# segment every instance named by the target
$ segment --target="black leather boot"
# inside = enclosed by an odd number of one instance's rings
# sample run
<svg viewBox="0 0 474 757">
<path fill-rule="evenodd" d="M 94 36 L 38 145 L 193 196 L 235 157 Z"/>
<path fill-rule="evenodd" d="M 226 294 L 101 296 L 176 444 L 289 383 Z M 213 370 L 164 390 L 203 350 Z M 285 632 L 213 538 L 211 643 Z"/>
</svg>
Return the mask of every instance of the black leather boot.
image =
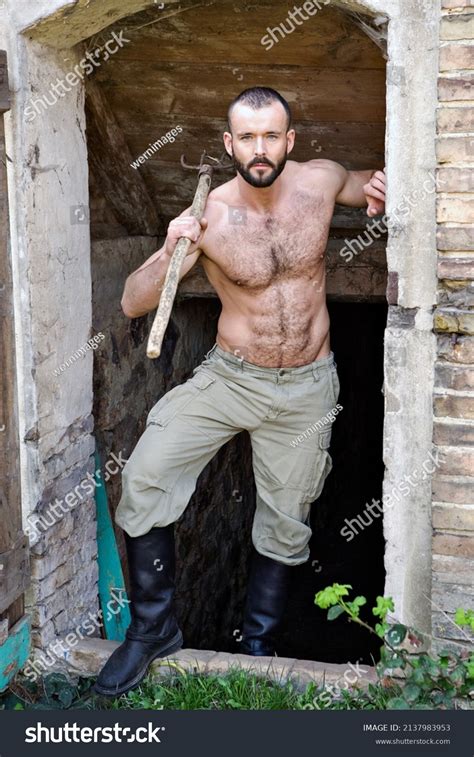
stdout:
<svg viewBox="0 0 474 757">
<path fill-rule="evenodd" d="M 274 645 L 274 634 L 283 616 L 289 591 L 291 566 L 274 560 L 255 551 L 253 558 L 247 593 L 241 644 L 239 646 L 239 653 L 256 656 L 274 656 L 276 653 Z"/>
<path fill-rule="evenodd" d="M 137 686 L 146 675 L 149 665 L 155 658 L 167 656 L 182 647 L 183 637 L 171 607 L 174 593 L 175 559 L 174 534 L 174 523 L 167 526 L 152 528 L 148 533 L 137 537 L 130 537 L 125 531 L 125 538 L 128 560 L 130 583 L 130 604 L 131 622 L 126 632 L 125 640 L 112 654 L 100 672 L 92 689 L 100 695 L 115 697 Z"/>
</svg>

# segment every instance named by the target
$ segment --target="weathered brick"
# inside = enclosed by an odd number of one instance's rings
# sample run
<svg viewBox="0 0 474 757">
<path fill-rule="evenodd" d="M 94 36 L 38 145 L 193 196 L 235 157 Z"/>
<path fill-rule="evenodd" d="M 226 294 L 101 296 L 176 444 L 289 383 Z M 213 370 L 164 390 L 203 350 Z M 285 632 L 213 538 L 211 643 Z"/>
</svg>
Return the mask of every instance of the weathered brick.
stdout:
<svg viewBox="0 0 474 757">
<path fill-rule="evenodd" d="M 456 76 L 441 75 L 438 79 L 438 96 L 439 102 L 460 101 L 472 100 L 474 89 L 474 77 L 469 73 Z"/>
<path fill-rule="evenodd" d="M 437 219 L 438 223 L 469 223 L 473 221 L 474 217 L 474 199 L 467 197 L 462 196 L 451 197 L 443 196 L 438 198 L 436 203 Z M 472 139 L 474 146 L 474 135 Z M 473 156 L 474 158 L 474 149 Z"/>
<path fill-rule="evenodd" d="M 439 250 L 450 251 L 474 251 L 474 226 L 462 226 L 452 227 L 438 226 L 436 236 L 437 246 Z"/>
<path fill-rule="evenodd" d="M 472 366 L 453 365 L 445 362 L 437 362 L 435 365 L 435 386 L 460 391 L 474 389 L 474 371 Z"/>
<path fill-rule="evenodd" d="M 455 14 L 457 15 L 445 16 L 442 17 L 440 25 L 440 40 L 452 40 L 463 39 L 468 40 L 474 38 L 474 14 Z"/>
<path fill-rule="evenodd" d="M 437 159 L 439 163 L 455 163 L 470 162 L 474 153 L 474 137 L 458 136 L 445 136 L 441 135 L 436 138 L 435 145 Z"/>
<path fill-rule="evenodd" d="M 444 446 L 438 448 L 440 453 L 439 473 L 442 475 L 474 476 L 474 449 L 467 447 L 452 447 Z"/>
<path fill-rule="evenodd" d="M 433 501 L 460 504 L 474 505 L 474 482 L 472 478 L 465 478 L 435 474 L 432 479 L 432 495 Z"/>
<path fill-rule="evenodd" d="M 472 586 L 474 585 L 474 561 L 465 557 L 457 557 L 449 555 L 433 555 L 432 563 L 433 569 L 433 581 L 448 584 L 452 583 L 457 584 Z"/>
<path fill-rule="evenodd" d="M 432 629 L 433 635 L 442 638 L 452 639 L 460 641 L 464 641 L 464 643 L 471 643 L 474 639 L 474 635 L 468 627 L 459 626 L 454 619 L 456 613 L 436 612 L 432 612 Z"/>
<path fill-rule="evenodd" d="M 432 599 L 435 607 L 440 607 L 446 612 L 450 612 L 454 613 L 460 606 L 470 610 L 474 604 L 474 587 L 469 587 L 465 585 L 451 584 L 444 586 L 438 583 L 433 587 L 432 594 Z"/>
<path fill-rule="evenodd" d="M 444 166 L 437 169 L 436 174 L 441 191 L 445 193 L 454 192 L 458 193 L 465 192 L 474 192 L 474 173 L 471 167 L 456 167 Z"/>
<path fill-rule="evenodd" d="M 448 555 L 462 557 L 474 558 L 474 535 L 456 535 L 439 532 L 435 532 L 433 536 L 433 553 L 440 555 Z"/>
<path fill-rule="evenodd" d="M 437 108 L 437 127 L 439 133 L 446 132 L 465 132 L 474 131 L 474 112 L 471 104 L 463 107 L 454 106 L 450 107 L 444 105 Z"/>
<path fill-rule="evenodd" d="M 449 336 L 443 335 L 438 335 L 437 342 L 437 348 L 438 356 L 450 362 L 467 364 L 474 363 L 474 338 L 469 336 L 453 335 Z"/>
<path fill-rule="evenodd" d="M 466 506 L 446 505 L 433 505 L 432 511 L 433 523 L 433 527 L 438 530 L 457 531 L 474 531 L 474 507 L 470 508 Z"/>
<path fill-rule="evenodd" d="M 474 396 L 466 394 L 448 394 L 434 396 L 434 403 L 435 415 L 441 417 L 445 417 L 469 419 L 474 419 Z"/>
<path fill-rule="evenodd" d="M 468 43 L 461 43 L 451 42 L 440 46 L 439 65 L 440 72 L 451 71 L 455 71 L 461 69 L 474 69 L 474 46 Z"/>
<path fill-rule="evenodd" d="M 474 313 L 469 311 L 464 311 L 453 309 L 441 308 L 437 308 L 434 313 L 434 328 L 436 331 L 453 333 L 474 335 Z"/>
<path fill-rule="evenodd" d="M 443 422 L 438 420 L 434 422 L 433 435 L 433 440 L 435 444 L 445 446 L 467 446 L 474 443 L 474 424 L 449 422 Z"/>
</svg>

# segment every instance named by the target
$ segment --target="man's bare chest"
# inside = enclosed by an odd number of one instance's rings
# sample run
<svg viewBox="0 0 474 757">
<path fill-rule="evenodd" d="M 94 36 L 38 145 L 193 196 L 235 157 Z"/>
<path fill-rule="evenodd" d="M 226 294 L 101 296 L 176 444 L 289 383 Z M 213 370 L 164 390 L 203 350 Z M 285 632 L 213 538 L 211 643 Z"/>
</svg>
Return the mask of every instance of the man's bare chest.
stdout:
<svg viewBox="0 0 474 757">
<path fill-rule="evenodd" d="M 230 281 L 245 288 L 254 289 L 266 288 L 272 283 L 293 278 L 312 278 L 320 269 L 326 246 L 332 211 L 322 200 L 304 198 L 273 214 L 256 216 L 241 209 L 240 213 L 236 213 L 230 207 L 227 223 L 222 223 L 214 236 L 210 248 L 210 256 Z"/>
</svg>

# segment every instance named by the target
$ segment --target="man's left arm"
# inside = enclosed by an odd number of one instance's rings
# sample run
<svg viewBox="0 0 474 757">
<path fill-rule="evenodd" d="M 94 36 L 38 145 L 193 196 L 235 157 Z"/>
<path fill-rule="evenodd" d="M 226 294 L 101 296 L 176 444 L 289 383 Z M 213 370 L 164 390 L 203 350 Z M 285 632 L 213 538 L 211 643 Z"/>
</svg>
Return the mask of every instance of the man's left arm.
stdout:
<svg viewBox="0 0 474 757">
<path fill-rule="evenodd" d="M 341 166 L 338 166 L 338 172 L 343 181 L 342 186 L 335 199 L 336 203 L 353 207 L 367 207 L 367 214 L 370 218 L 385 211 L 385 194 L 386 190 L 385 179 L 385 170 L 375 170 L 353 171 L 348 170 Z"/>
</svg>

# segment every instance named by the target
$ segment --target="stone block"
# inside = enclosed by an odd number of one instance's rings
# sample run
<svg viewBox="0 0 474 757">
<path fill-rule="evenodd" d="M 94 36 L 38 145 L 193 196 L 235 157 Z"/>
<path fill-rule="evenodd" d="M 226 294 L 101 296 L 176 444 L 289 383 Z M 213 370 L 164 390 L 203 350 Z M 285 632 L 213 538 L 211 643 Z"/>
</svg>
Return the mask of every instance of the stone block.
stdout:
<svg viewBox="0 0 474 757">
<path fill-rule="evenodd" d="M 453 335 L 447 336 L 439 334 L 437 340 L 437 349 L 438 357 L 453 363 L 460 363 L 465 364 L 474 363 L 474 338 L 470 336 Z"/>
<path fill-rule="evenodd" d="M 470 390 L 474 389 L 474 373 L 471 366 L 454 365 L 443 361 L 438 361 L 435 365 L 435 386 L 438 388 L 450 389 L 458 391 Z"/>
<path fill-rule="evenodd" d="M 438 332 L 444 332 L 470 335 L 474 335 L 474 313 L 466 310 L 460 310 L 453 308 L 437 308 L 434 313 L 434 329 Z"/>
</svg>

